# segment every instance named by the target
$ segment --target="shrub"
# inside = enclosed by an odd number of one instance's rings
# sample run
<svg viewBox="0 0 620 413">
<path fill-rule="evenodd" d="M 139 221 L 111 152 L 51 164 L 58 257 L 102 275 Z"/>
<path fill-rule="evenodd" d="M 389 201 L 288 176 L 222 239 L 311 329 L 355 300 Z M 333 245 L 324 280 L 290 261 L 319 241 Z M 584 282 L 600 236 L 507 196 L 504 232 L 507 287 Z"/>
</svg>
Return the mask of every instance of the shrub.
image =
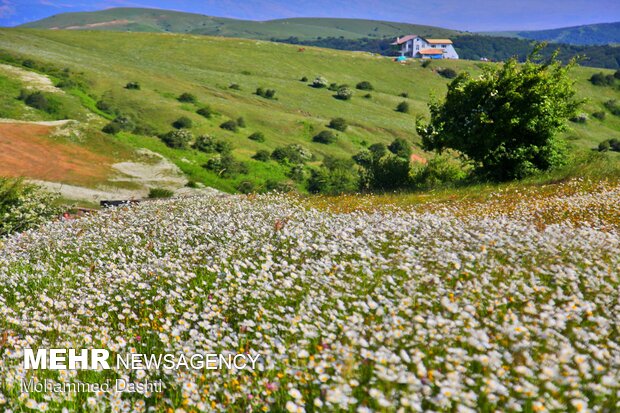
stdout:
<svg viewBox="0 0 620 413">
<path fill-rule="evenodd" d="M 293 183 L 289 182 L 276 181 L 276 180 L 271 179 L 266 181 L 265 186 L 266 191 L 273 191 L 283 193 L 287 193 L 295 191 L 295 187 Z"/>
<path fill-rule="evenodd" d="M 615 83 L 615 79 L 614 75 L 608 74 L 610 75 L 605 75 L 604 73 L 600 72 L 599 73 L 593 74 L 590 79 L 590 81 L 593 85 L 600 86 L 610 86 L 614 84 Z"/>
<path fill-rule="evenodd" d="M 386 148 L 395 155 L 402 158 L 409 160 L 411 156 L 412 152 L 411 146 L 405 139 L 401 138 L 397 138 Z"/>
<path fill-rule="evenodd" d="M 620 152 L 620 140 L 616 138 L 612 138 L 604 141 L 599 144 L 598 149 L 601 152 L 610 150 L 613 151 Z"/>
<path fill-rule="evenodd" d="M 114 135 L 122 131 L 121 125 L 120 125 L 114 121 L 109 123 L 102 128 L 103 133 Z"/>
<path fill-rule="evenodd" d="M 396 108 L 396 111 L 402 113 L 409 113 L 410 107 L 408 102 L 404 101 L 398 104 Z"/>
<path fill-rule="evenodd" d="M 605 140 L 599 144 L 598 149 L 599 152 L 605 152 L 610 150 L 611 148 L 611 146 L 609 140 Z"/>
<path fill-rule="evenodd" d="M 35 69 L 36 67 L 36 62 L 32 60 L 28 59 L 27 59 L 22 62 L 22 66 L 26 67 L 27 68 Z"/>
<path fill-rule="evenodd" d="M 311 86 L 315 88 L 326 88 L 329 84 L 328 80 L 321 76 L 319 76 L 315 78 L 312 83 Z"/>
<path fill-rule="evenodd" d="M 249 181 L 244 181 L 240 183 L 239 183 L 236 188 L 240 193 L 245 194 L 249 194 L 255 192 L 255 184 Z"/>
<path fill-rule="evenodd" d="M 56 100 L 51 96 L 48 96 L 40 91 L 36 91 L 31 93 L 27 91 L 22 90 L 20 94 L 19 99 L 24 101 L 25 104 L 31 107 L 45 112 L 51 114 L 55 115 L 59 114 L 61 106 L 60 102 Z"/>
<path fill-rule="evenodd" d="M 188 181 L 185 185 L 185 187 L 192 188 L 199 188 L 200 186 L 196 181 L 192 180 L 188 180 Z"/>
<path fill-rule="evenodd" d="M 245 128 L 246 127 L 246 123 L 244 118 L 243 117 L 239 117 L 236 121 L 237 122 L 237 126 L 241 128 Z"/>
<path fill-rule="evenodd" d="M 102 100 L 97 101 L 95 107 L 105 113 L 112 113 L 113 109 L 110 103 L 107 102 Z"/>
<path fill-rule="evenodd" d="M 598 111 L 593 113 L 592 112 L 592 116 L 597 119 L 602 120 L 604 120 L 606 116 L 606 113 L 603 111 Z"/>
<path fill-rule="evenodd" d="M 237 132 L 238 130 L 238 126 L 237 122 L 233 120 L 229 120 L 221 124 L 220 127 L 221 129 L 228 130 L 233 132 Z"/>
<path fill-rule="evenodd" d="M 297 165 L 293 165 L 286 175 L 291 179 L 296 182 L 301 182 L 305 180 L 306 174 L 305 169 L 303 164 L 295 164 Z"/>
<path fill-rule="evenodd" d="M 339 131 L 344 132 L 348 129 L 348 125 L 347 121 L 343 118 L 338 117 L 331 120 L 328 126 L 330 128 Z"/>
<path fill-rule="evenodd" d="M 333 195 L 352 192 L 356 191 L 359 187 L 359 178 L 355 171 L 354 165 L 351 159 L 343 159 L 326 156 L 320 168 L 311 171 L 311 175 L 308 181 L 308 191 L 312 193 L 319 193 Z"/>
<path fill-rule="evenodd" d="M 248 136 L 248 139 L 259 142 L 263 142 L 265 141 L 265 137 L 264 133 L 260 132 L 255 132 Z"/>
<path fill-rule="evenodd" d="M 216 173 L 220 176 L 226 178 L 230 178 L 240 174 L 247 174 L 248 170 L 247 166 L 243 163 L 235 160 L 233 156 L 230 152 L 221 154 L 217 155 L 207 161 L 208 162 L 202 166 L 206 169 Z"/>
<path fill-rule="evenodd" d="M 313 137 L 313 142 L 315 142 L 325 144 L 329 144 L 334 143 L 337 139 L 336 135 L 333 132 L 325 130 L 319 133 Z"/>
<path fill-rule="evenodd" d="M 151 188 L 149 192 L 148 197 L 150 199 L 157 199 L 170 198 L 174 195 L 174 191 L 168 189 L 162 188 Z"/>
<path fill-rule="evenodd" d="M 353 96 L 353 91 L 349 88 L 345 86 L 341 86 L 337 91 L 335 97 L 340 100 L 350 100 Z"/>
<path fill-rule="evenodd" d="M 188 129 L 192 127 L 193 123 L 191 119 L 187 117 L 183 116 L 178 119 L 172 123 L 172 126 L 177 129 Z"/>
<path fill-rule="evenodd" d="M 366 99 L 370 99 L 372 98 L 372 94 L 368 93 L 369 94 L 365 94 L 364 97 Z"/>
<path fill-rule="evenodd" d="M 205 106 L 205 107 L 198 109 L 196 113 L 208 119 L 213 118 L 211 117 L 215 114 L 213 111 L 209 106 Z"/>
<path fill-rule="evenodd" d="M 133 131 L 135 128 L 135 124 L 128 117 L 122 116 L 117 116 L 114 120 L 105 126 L 102 130 L 104 133 L 113 134 L 119 133 L 121 131 Z"/>
<path fill-rule="evenodd" d="M 241 88 L 239 84 L 234 83 L 230 85 L 229 84 L 229 89 L 236 90 L 241 90 Z"/>
<path fill-rule="evenodd" d="M 605 102 L 604 105 L 613 115 L 620 116 L 620 106 L 615 99 L 612 99 Z"/>
<path fill-rule="evenodd" d="M 588 119 L 588 118 L 587 114 L 583 113 L 581 113 L 577 115 L 570 118 L 570 122 L 571 121 L 575 123 L 586 123 Z"/>
<path fill-rule="evenodd" d="M 375 89 L 374 88 L 372 84 L 370 82 L 366 81 L 362 81 L 357 84 L 356 87 L 359 90 L 371 91 Z"/>
<path fill-rule="evenodd" d="M 133 82 L 128 82 L 125 87 L 125 89 L 132 90 L 139 90 L 141 89 L 141 85 L 136 81 L 131 81 Z"/>
<path fill-rule="evenodd" d="M 260 150 L 255 153 L 252 158 L 258 161 L 263 162 L 267 162 L 269 161 L 271 156 L 270 155 L 269 151 L 265 150 Z"/>
<path fill-rule="evenodd" d="M 18 179 L 12 179 L 0 178 L 0 237 L 34 228 L 54 218 L 61 212 L 59 207 L 56 204 L 56 197 L 43 191 L 40 187 L 23 181 Z"/>
<path fill-rule="evenodd" d="M 461 166 L 457 161 L 446 156 L 437 156 L 429 160 L 427 164 L 416 169 L 412 174 L 412 184 L 419 189 L 428 189 L 449 184 L 454 184 L 467 178 L 467 173 L 463 170 Z"/>
<path fill-rule="evenodd" d="M 620 69 L 618 69 L 614 74 L 614 76 L 616 79 L 620 79 Z"/>
<path fill-rule="evenodd" d="M 523 65 L 511 58 L 500 67 L 490 66 L 483 67 L 483 74 L 475 79 L 464 72 L 449 84 L 445 102 L 430 102 L 431 122 L 425 125 L 418 121 L 417 130 L 422 139 L 424 149 L 440 151 L 448 148 L 456 150 L 470 159 L 479 175 L 498 181 L 516 179 L 563 164 L 565 160 L 564 144 L 557 137 L 557 132 L 566 128 L 566 120 L 572 117 L 581 102 L 574 99 L 575 93 L 573 82 L 568 73 L 573 64 L 566 66 L 554 59 L 544 64 L 538 64 L 529 59 Z"/>
<path fill-rule="evenodd" d="M 309 79 L 305 76 L 304 76 L 299 80 L 302 82 L 307 82 L 308 80 Z"/>
<path fill-rule="evenodd" d="M 205 135 L 199 135 L 192 146 L 195 149 L 205 153 L 211 153 L 216 152 L 215 145 L 215 140 L 211 136 Z"/>
<path fill-rule="evenodd" d="M 340 86 L 336 83 L 331 83 L 328 88 L 328 90 L 333 91 L 337 91 Z"/>
<path fill-rule="evenodd" d="M 296 144 L 290 144 L 283 147 L 279 147 L 274 150 L 271 155 L 271 158 L 281 163 L 286 164 L 294 164 L 303 163 L 311 159 L 312 159 L 312 154 L 300 145 Z"/>
<path fill-rule="evenodd" d="M 184 92 L 186 93 L 182 93 L 178 98 L 179 103 L 180 102 L 187 103 L 196 103 L 197 101 L 197 99 L 195 95 L 191 94 L 192 93 Z"/>
<path fill-rule="evenodd" d="M 398 96 L 405 98 L 409 98 L 409 93 L 407 92 L 403 92 Z"/>
<path fill-rule="evenodd" d="M 445 69 L 438 70 L 439 75 L 440 75 L 445 78 L 449 79 L 453 79 L 457 77 L 457 73 L 454 69 L 450 68 L 443 68 Z"/>
<path fill-rule="evenodd" d="M 265 89 L 261 87 L 258 87 L 256 91 L 256 95 L 260 96 L 267 99 L 274 99 L 276 92 L 274 89 Z"/>
<path fill-rule="evenodd" d="M 421 66 L 424 68 L 426 68 L 430 66 L 432 62 L 430 59 L 426 59 L 422 61 Z"/>
<path fill-rule="evenodd" d="M 193 138 L 192 134 L 186 129 L 182 129 L 169 132 L 159 138 L 169 147 L 177 149 L 182 149 L 186 148 L 188 144 Z"/>
</svg>

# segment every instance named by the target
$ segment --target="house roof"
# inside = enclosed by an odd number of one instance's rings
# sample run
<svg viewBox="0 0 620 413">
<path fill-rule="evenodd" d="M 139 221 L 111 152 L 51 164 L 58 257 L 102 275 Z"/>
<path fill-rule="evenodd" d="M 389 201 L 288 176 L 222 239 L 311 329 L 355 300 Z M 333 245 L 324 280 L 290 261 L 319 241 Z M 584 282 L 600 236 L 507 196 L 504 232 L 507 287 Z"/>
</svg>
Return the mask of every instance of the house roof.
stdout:
<svg viewBox="0 0 620 413">
<path fill-rule="evenodd" d="M 402 37 L 398 37 L 394 43 L 391 44 L 393 45 L 400 45 L 406 43 L 406 42 L 415 38 L 419 36 L 416 35 L 409 35 Z"/>
<path fill-rule="evenodd" d="M 452 41 L 449 39 L 426 39 L 426 41 L 430 44 L 452 44 Z"/>
<path fill-rule="evenodd" d="M 423 49 L 419 51 L 420 54 L 425 55 L 435 55 L 442 54 L 445 52 L 441 49 Z"/>
</svg>

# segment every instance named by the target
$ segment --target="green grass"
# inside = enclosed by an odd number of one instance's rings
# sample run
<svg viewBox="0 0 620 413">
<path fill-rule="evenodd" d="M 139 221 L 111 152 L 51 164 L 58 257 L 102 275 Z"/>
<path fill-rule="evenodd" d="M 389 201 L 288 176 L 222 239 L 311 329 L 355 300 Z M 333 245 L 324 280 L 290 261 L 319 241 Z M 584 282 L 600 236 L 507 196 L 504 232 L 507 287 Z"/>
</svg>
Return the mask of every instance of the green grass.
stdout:
<svg viewBox="0 0 620 413">
<path fill-rule="evenodd" d="M 408 65 L 397 64 L 386 58 L 363 53 L 346 52 L 308 47 L 303 53 L 295 46 L 260 41 L 173 34 L 72 31 L 42 31 L 23 29 L 1 29 L 0 48 L 80 73 L 89 83 L 89 92 L 71 91 L 67 97 L 81 104 L 83 109 L 97 113 L 94 103 L 102 97 L 120 112 L 161 134 L 171 130 L 171 123 L 183 115 L 191 118 L 194 125 L 191 130 L 194 135 L 206 134 L 233 143 L 235 157 L 248 163 L 250 174 L 226 180 L 200 167 L 211 155 L 169 149 L 154 137 L 123 135 L 117 138 L 118 142 L 154 150 L 171 159 L 192 179 L 231 192 L 240 182 L 250 180 L 259 186 L 269 179 L 284 179 L 287 170 L 274 162 L 263 163 L 250 159 L 257 150 L 272 150 L 281 145 L 297 143 L 315 153 L 318 163 L 325 154 L 348 158 L 367 145 L 378 142 L 388 143 L 397 137 L 405 137 L 415 144 L 420 143 L 415 131 L 415 118 L 428 116 L 427 103 L 431 96 L 443 97 L 448 81 L 435 72 L 441 67 L 470 72 L 474 75 L 480 73 L 482 63 L 469 61 L 437 61 L 423 69 L 417 60 Z M 592 117 L 584 124 L 570 123 L 570 130 L 563 135 L 573 149 L 588 151 L 605 139 L 620 138 L 620 118 L 608 113 L 604 121 Z M 616 88 L 592 86 L 587 79 L 601 69 L 578 67 L 573 72 L 579 97 L 588 99 L 581 111 L 588 114 L 604 109 L 603 102 L 618 97 Z M 351 101 L 338 101 L 328 89 L 315 89 L 298 80 L 306 75 L 310 82 L 319 74 L 332 82 L 353 86 L 362 81 L 370 81 L 375 88 L 370 99 L 362 98 L 366 92 L 358 90 Z M 350 126 L 333 145 L 325 145 L 312 142 L 312 136 L 325 129 L 333 117 L 344 117 Z M 223 121 L 245 117 L 247 125 L 236 133 L 222 130 L 219 126 Z M 276 89 L 276 100 L 265 99 L 253 94 L 258 87 Z M 219 114 L 208 120 L 194 112 L 206 104 Z M 176 98 L 185 91 L 198 98 L 197 104 L 179 103 Z M 394 109 L 404 99 L 410 104 L 410 114 L 399 113 Z M 248 135 L 262 131 L 267 139 L 264 143 L 248 140 Z M 142 90 L 128 90 L 123 87 L 130 81 L 139 81 Z M 101 128 L 107 121 L 101 117 L 90 122 L 93 130 Z M 229 89 L 232 83 L 240 84 L 241 90 Z M 403 92 L 410 94 L 406 100 L 399 95 Z M 414 151 L 422 155 L 418 146 Z"/>
</svg>

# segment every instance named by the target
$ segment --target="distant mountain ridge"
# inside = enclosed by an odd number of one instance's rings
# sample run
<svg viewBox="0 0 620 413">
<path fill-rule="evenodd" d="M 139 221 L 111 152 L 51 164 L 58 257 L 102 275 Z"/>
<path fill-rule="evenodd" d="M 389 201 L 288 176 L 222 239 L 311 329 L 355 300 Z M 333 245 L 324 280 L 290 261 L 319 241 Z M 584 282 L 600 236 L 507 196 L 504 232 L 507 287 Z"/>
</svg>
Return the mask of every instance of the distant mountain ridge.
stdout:
<svg viewBox="0 0 620 413">
<path fill-rule="evenodd" d="M 26 28 L 83 30 L 133 31 L 140 32 L 168 32 L 262 39 L 296 37 L 302 40 L 311 40 L 329 37 L 350 39 L 365 38 L 380 38 L 395 37 L 403 34 L 412 33 L 427 36 L 450 37 L 464 32 L 431 26 L 357 19 L 321 18 L 294 18 L 264 21 L 240 20 L 165 10 L 137 8 L 115 8 L 94 12 L 63 13 L 19 26 Z"/>
<path fill-rule="evenodd" d="M 620 44 L 620 22 L 606 23 L 586 25 L 546 30 L 517 32 L 517 35 L 522 38 L 540 41 L 547 41 L 557 43 L 563 43 L 577 45 L 595 45 Z"/>
</svg>

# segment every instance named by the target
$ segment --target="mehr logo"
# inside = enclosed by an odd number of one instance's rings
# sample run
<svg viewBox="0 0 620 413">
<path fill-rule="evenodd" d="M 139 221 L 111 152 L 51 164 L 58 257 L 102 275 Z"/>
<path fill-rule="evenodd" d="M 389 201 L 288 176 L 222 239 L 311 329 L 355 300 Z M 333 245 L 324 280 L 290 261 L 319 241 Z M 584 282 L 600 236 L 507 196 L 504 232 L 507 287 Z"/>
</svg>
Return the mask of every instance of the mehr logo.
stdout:
<svg viewBox="0 0 620 413">
<path fill-rule="evenodd" d="M 36 351 L 36 357 L 32 349 L 24 349 L 24 369 L 75 370 L 79 369 L 84 370 L 109 370 L 110 368 L 108 361 L 109 357 L 109 351 L 104 349 L 85 349 L 81 350 L 78 356 L 76 349 L 40 349 Z"/>
<path fill-rule="evenodd" d="M 152 354 L 130 353 L 124 355 L 116 354 L 115 368 L 122 368 L 134 370 L 153 369 L 177 370 L 181 368 L 199 370 L 205 369 L 210 370 L 229 369 L 242 370 L 250 368 L 254 370 L 261 354 L 221 354 L 213 353 L 188 355 L 182 354 Z M 34 349 L 24 349 L 24 369 L 29 370 L 110 370 L 110 352 L 105 349 L 83 349 L 79 351 L 75 349 L 38 349 L 35 354 Z"/>
</svg>

